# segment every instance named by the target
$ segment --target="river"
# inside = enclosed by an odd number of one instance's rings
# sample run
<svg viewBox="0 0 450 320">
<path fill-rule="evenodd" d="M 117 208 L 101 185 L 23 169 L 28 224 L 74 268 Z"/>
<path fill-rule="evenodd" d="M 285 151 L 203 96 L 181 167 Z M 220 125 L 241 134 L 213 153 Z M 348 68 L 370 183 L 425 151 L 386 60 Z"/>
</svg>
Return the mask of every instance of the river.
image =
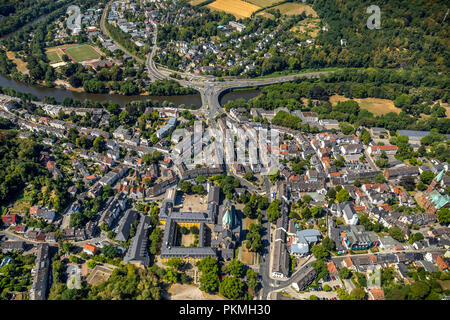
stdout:
<svg viewBox="0 0 450 320">
<path fill-rule="evenodd" d="M 11 88 L 17 91 L 25 93 L 29 93 L 41 100 L 45 97 L 54 97 L 57 102 L 61 103 L 63 99 L 67 97 L 83 101 L 87 99 L 93 101 L 104 102 L 108 101 L 117 103 L 122 106 L 131 101 L 156 100 L 162 102 L 166 100 L 178 106 L 179 105 L 184 104 L 187 106 L 192 104 L 198 107 L 201 107 L 201 96 L 199 94 L 164 96 L 149 96 L 139 95 L 127 96 L 116 94 L 96 94 L 81 92 L 77 92 L 60 88 L 50 88 L 33 85 L 17 81 L 4 76 L 0 74 L 0 86 L 6 88 Z M 242 98 L 248 100 L 258 95 L 260 91 L 256 89 L 251 89 L 249 90 L 242 90 L 230 92 L 223 94 L 220 99 L 221 106 L 231 100 Z"/>
<path fill-rule="evenodd" d="M 156 100 L 162 102 L 166 100 L 177 105 L 183 104 L 188 105 L 192 104 L 198 107 L 201 107 L 201 99 L 200 94 L 165 96 L 148 96 L 140 95 L 126 96 L 118 94 L 97 94 L 82 92 L 77 92 L 60 88 L 50 88 L 33 85 L 17 81 L 6 77 L 0 74 L 0 86 L 6 88 L 8 87 L 20 92 L 29 93 L 35 96 L 40 100 L 47 96 L 48 97 L 54 97 L 59 104 L 63 99 L 67 97 L 83 101 L 86 99 L 99 102 L 107 102 L 105 101 L 115 102 L 122 106 L 131 101 Z"/>
</svg>

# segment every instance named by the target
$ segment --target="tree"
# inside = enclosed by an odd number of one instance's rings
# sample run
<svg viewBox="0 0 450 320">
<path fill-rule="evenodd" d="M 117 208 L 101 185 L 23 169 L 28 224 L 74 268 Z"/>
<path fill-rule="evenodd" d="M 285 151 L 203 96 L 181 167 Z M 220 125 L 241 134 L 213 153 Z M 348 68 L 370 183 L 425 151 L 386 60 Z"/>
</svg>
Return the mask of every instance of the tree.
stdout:
<svg viewBox="0 0 450 320">
<path fill-rule="evenodd" d="M 275 199 L 275 200 L 271 202 L 267 210 L 267 214 L 269 222 L 273 222 L 277 220 L 280 216 L 280 210 L 279 208 L 281 204 L 281 201 L 277 199 Z"/>
<path fill-rule="evenodd" d="M 166 269 L 166 274 L 165 272 L 164 279 L 169 283 L 176 283 L 178 280 L 178 272 L 171 268 L 167 268 L 169 269 Z"/>
<path fill-rule="evenodd" d="M 417 281 L 410 285 L 410 295 L 413 300 L 419 300 L 423 299 L 429 294 L 431 289 L 429 285 L 424 281 Z"/>
<path fill-rule="evenodd" d="M 356 277 L 358 282 L 358 285 L 362 288 L 366 287 L 367 285 L 367 279 L 365 275 L 361 273 L 356 273 Z"/>
<path fill-rule="evenodd" d="M 400 242 L 404 242 L 405 240 L 405 235 L 399 227 L 393 227 L 389 229 L 389 235 L 394 239 Z"/>
<path fill-rule="evenodd" d="M 186 263 L 180 258 L 170 258 L 165 264 L 174 269 L 178 270 Z"/>
<path fill-rule="evenodd" d="M 342 267 L 339 271 L 339 277 L 342 279 L 349 279 L 351 274 L 351 270 L 345 267 Z"/>
<path fill-rule="evenodd" d="M 240 278 L 242 275 L 244 270 L 243 267 L 243 263 L 235 258 L 231 260 L 226 267 L 226 272 L 235 277 Z"/>
<path fill-rule="evenodd" d="M 216 292 L 219 286 L 218 267 L 217 263 L 217 259 L 212 258 L 210 257 L 206 257 L 198 262 L 197 265 L 198 268 L 202 273 L 199 280 L 200 282 L 200 290 L 207 292 Z"/>
<path fill-rule="evenodd" d="M 79 262 L 79 258 L 77 256 L 73 255 L 72 254 L 69 258 L 69 261 L 72 263 L 78 264 Z"/>
<path fill-rule="evenodd" d="M 326 250 L 331 251 L 335 249 L 335 244 L 333 240 L 327 236 L 327 237 L 324 238 L 322 242 L 322 245 Z"/>
<path fill-rule="evenodd" d="M 102 252 L 105 257 L 109 258 L 113 258 L 117 256 L 118 254 L 118 249 L 116 246 L 112 245 L 106 245 L 102 248 Z"/>
<path fill-rule="evenodd" d="M 438 217 L 439 224 L 440 223 L 442 224 L 446 224 L 450 223 L 450 208 L 442 208 L 437 211 Z"/>
<path fill-rule="evenodd" d="M 361 288 L 356 288 L 352 290 L 350 294 L 350 299 L 353 300 L 365 300 L 366 298 L 366 292 Z"/>
<path fill-rule="evenodd" d="M 334 200 L 335 199 L 337 194 L 335 189 L 334 188 L 330 188 L 327 193 L 327 197 L 330 199 Z"/>
<path fill-rule="evenodd" d="M 353 126 L 346 122 L 341 122 L 340 121 L 339 126 L 342 132 L 346 135 L 350 135 L 355 133 L 355 128 Z"/>
<path fill-rule="evenodd" d="M 193 234 L 199 234 L 199 229 L 198 227 L 194 225 L 195 226 L 193 226 L 190 228 L 190 232 Z"/>
<path fill-rule="evenodd" d="M 387 180 L 386 179 L 383 173 L 380 173 L 376 175 L 374 179 L 375 183 L 383 183 Z"/>
<path fill-rule="evenodd" d="M 247 283 L 248 287 L 255 292 L 258 285 L 258 281 L 257 278 L 258 276 L 256 272 L 253 269 L 249 268 L 246 273 Z"/>
<path fill-rule="evenodd" d="M 403 94 L 399 96 L 394 100 L 394 105 L 398 108 L 404 109 L 406 107 L 410 106 L 411 102 L 410 98 L 407 94 Z"/>
<path fill-rule="evenodd" d="M 220 294 L 227 298 L 232 299 L 236 299 L 242 295 L 243 293 L 243 288 L 244 284 L 240 279 L 233 277 L 227 277 L 223 279 L 224 280 L 220 283 L 219 290 Z"/>
<path fill-rule="evenodd" d="M 158 252 L 160 243 L 163 235 L 161 229 L 157 227 L 152 231 L 152 232 L 149 238 L 151 242 L 150 249 L 150 253 L 155 255 Z"/>
<path fill-rule="evenodd" d="M 311 248 L 311 251 L 315 257 L 316 259 L 321 260 L 328 258 L 329 254 L 329 253 L 323 246 L 315 245 Z"/>
<path fill-rule="evenodd" d="M 423 171 L 420 175 L 420 179 L 424 184 L 429 185 L 432 181 L 433 180 L 435 175 L 430 171 Z"/>
<path fill-rule="evenodd" d="M 329 292 L 333 289 L 327 284 L 326 283 L 323 287 L 323 289 L 325 292 Z"/>
<path fill-rule="evenodd" d="M 96 265 L 96 262 L 94 260 L 91 260 L 87 261 L 87 266 L 89 269 L 93 269 Z"/>
<path fill-rule="evenodd" d="M 317 218 L 321 216 L 323 209 L 321 206 L 315 206 L 311 208 L 311 214 L 313 218 Z"/>
<path fill-rule="evenodd" d="M 349 191 L 348 190 L 343 188 L 338 192 L 336 196 L 336 200 L 340 203 L 347 201 L 350 199 Z"/>
<path fill-rule="evenodd" d="M 105 149 L 106 143 L 103 137 L 104 136 L 99 135 L 94 139 L 93 146 L 95 151 L 100 153 L 104 151 Z"/>
<path fill-rule="evenodd" d="M 404 187 L 407 191 L 414 191 L 416 186 L 414 177 L 409 176 L 405 176 L 400 179 L 400 185 Z"/>
</svg>

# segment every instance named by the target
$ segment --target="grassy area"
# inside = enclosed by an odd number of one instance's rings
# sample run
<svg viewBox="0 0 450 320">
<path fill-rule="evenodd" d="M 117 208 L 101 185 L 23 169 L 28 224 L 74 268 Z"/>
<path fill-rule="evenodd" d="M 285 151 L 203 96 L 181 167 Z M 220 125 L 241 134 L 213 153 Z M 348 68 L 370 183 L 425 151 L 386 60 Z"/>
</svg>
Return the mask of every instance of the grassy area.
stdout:
<svg viewBox="0 0 450 320">
<path fill-rule="evenodd" d="M 310 69 L 305 69 L 301 71 L 293 71 L 289 70 L 281 71 L 276 72 L 262 76 L 253 78 L 251 79 L 259 79 L 272 78 L 284 76 L 299 74 L 299 75 L 302 74 L 314 72 L 334 71 L 343 70 L 343 68 L 333 67 L 329 67 L 331 68 Z"/>
<path fill-rule="evenodd" d="M 290 29 L 290 31 L 294 32 L 295 36 L 300 39 L 302 40 L 306 40 L 312 38 L 316 38 L 321 28 L 320 27 L 320 19 L 318 18 L 305 18 L 307 19 L 301 21 Z"/>
<path fill-rule="evenodd" d="M 302 13 L 303 11 L 308 17 L 308 15 L 312 15 L 314 17 L 318 17 L 318 16 L 314 9 L 310 6 L 305 4 L 299 3 L 284 3 L 279 5 L 272 8 L 272 9 L 279 10 L 281 14 L 286 15 L 298 15 Z"/>
<path fill-rule="evenodd" d="M 62 60 L 60 56 L 57 52 L 53 51 L 54 52 L 49 52 L 46 54 L 48 59 L 49 59 L 50 63 L 51 64 L 55 63 L 62 62 Z"/>
<path fill-rule="evenodd" d="M 247 0 L 246 2 L 253 4 L 262 8 L 268 7 L 273 5 L 285 1 L 283 0 Z"/>
<path fill-rule="evenodd" d="M 11 51 L 7 51 L 6 54 L 8 58 L 9 59 L 13 61 L 16 65 L 17 70 L 22 73 L 26 73 L 30 70 L 27 69 L 27 62 L 24 61 L 17 57 L 15 53 Z"/>
<path fill-rule="evenodd" d="M 81 46 L 76 46 L 65 49 L 65 51 L 69 56 L 70 58 L 76 62 L 79 62 L 87 60 L 96 59 L 100 57 L 100 56 L 91 46 L 87 45 L 79 45 Z"/>
<path fill-rule="evenodd" d="M 232 14 L 237 18 L 242 18 L 249 17 L 256 11 L 260 10 L 262 8 L 255 5 L 244 1 L 238 0 L 217 0 L 211 3 L 206 6 L 214 10 L 223 11 Z"/>
<path fill-rule="evenodd" d="M 390 112 L 393 112 L 397 114 L 401 113 L 401 109 L 395 107 L 394 102 L 390 100 L 386 99 L 370 98 L 364 98 L 362 99 L 356 98 L 352 100 L 357 101 L 360 107 L 371 112 L 376 116 L 386 114 Z M 337 95 L 333 95 L 335 96 L 330 97 L 330 101 L 333 106 L 337 105 L 337 102 L 351 100 L 343 96 Z"/>
</svg>

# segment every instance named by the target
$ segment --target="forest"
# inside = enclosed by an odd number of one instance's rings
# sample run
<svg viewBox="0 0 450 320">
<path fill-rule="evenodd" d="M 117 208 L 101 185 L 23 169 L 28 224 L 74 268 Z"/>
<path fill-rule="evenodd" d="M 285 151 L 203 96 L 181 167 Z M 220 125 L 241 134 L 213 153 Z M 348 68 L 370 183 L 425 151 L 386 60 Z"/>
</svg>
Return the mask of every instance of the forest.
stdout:
<svg viewBox="0 0 450 320">
<path fill-rule="evenodd" d="M 0 205 L 5 205 L 17 196 L 27 184 L 32 182 L 40 176 L 47 175 L 48 172 L 43 165 L 39 163 L 39 155 L 42 148 L 38 143 L 29 139 L 21 139 L 15 138 L 16 133 L 12 131 L 0 131 Z"/>
</svg>

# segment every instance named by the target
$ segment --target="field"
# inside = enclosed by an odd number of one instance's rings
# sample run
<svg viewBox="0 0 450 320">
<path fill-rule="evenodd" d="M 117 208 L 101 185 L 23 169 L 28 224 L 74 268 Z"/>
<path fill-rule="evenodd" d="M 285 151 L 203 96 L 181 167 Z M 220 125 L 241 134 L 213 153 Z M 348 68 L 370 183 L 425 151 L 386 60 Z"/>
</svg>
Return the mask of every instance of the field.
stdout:
<svg viewBox="0 0 450 320">
<path fill-rule="evenodd" d="M 206 6 L 214 10 L 223 11 L 232 14 L 237 18 L 243 18 L 250 17 L 253 13 L 261 8 L 261 7 L 254 5 L 250 3 L 239 0 L 217 0 L 211 3 Z"/>
<path fill-rule="evenodd" d="M 100 58 L 100 54 L 94 49 L 91 46 L 87 45 L 81 45 L 77 46 L 74 46 L 67 48 L 63 50 L 72 60 L 76 62 L 80 62 L 88 60 L 96 59 Z"/>
<path fill-rule="evenodd" d="M 313 38 L 313 39 L 316 38 L 321 28 L 320 27 L 320 19 L 318 18 L 306 18 L 291 28 L 290 31 L 295 32 L 297 38 L 301 38 L 301 40 L 305 40 Z"/>
<path fill-rule="evenodd" d="M 22 60 L 21 59 L 16 57 L 15 53 L 10 51 L 7 51 L 6 54 L 8 58 L 9 59 L 13 61 L 16 65 L 17 70 L 21 73 L 28 73 L 29 71 L 27 68 L 27 63 Z"/>
<path fill-rule="evenodd" d="M 395 107 L 393 101 L 386 99 L 370 98 L 356 99 L 352 99 L 357 101 L 360 107 L 371 112 L 376 116 L 382 115 L 391 112 L 398 114 L 400 113 L 401 109 Z M 350 99 L 343 96 L 335 95 L 330 97 L 330 103 L 334 106 L 340 101 L 346 101 Z"/>
<path fill-rule="evenodd" d="M 209 0 L 190 0 L 189 3 L 190 5 L 195 6 L 200 5 L 205 2 Z"/>
<path fill-rule="evenodd" d="M 105 266 L 97 265 L 92 271 L 87 278 L 86 282 L 94 286 L 99 284 L 107 280 L 111 275 L 113 271 Z"/>
<path fill-rule="evenodd" d="M 282 2 L 282 0 L 248 0 L 249 3 L 253 4 L 262 8 L 268 7 L 278 3 Z"/>
<path fill-rule="evenodd" d="M 280 10 L 280 13 L 286 15 L 298 15 L 304 12 L 307 16 L 311 14 L 313 18 L 314 17 L 318 17 L 317 13 L 308 5 L 299 3 L 286 3 L 279 5 L 272 8 L 270 9 L 276 9 Z"/>
<path fill-rule="evenodd" d="M 49 59 L 50 63 L 50 64 L 59 63 L 57 62 L 62 62 L 62 59 L 60 55 L 57 51 L 47 52 L 47 58 Z"/>
</svg>

